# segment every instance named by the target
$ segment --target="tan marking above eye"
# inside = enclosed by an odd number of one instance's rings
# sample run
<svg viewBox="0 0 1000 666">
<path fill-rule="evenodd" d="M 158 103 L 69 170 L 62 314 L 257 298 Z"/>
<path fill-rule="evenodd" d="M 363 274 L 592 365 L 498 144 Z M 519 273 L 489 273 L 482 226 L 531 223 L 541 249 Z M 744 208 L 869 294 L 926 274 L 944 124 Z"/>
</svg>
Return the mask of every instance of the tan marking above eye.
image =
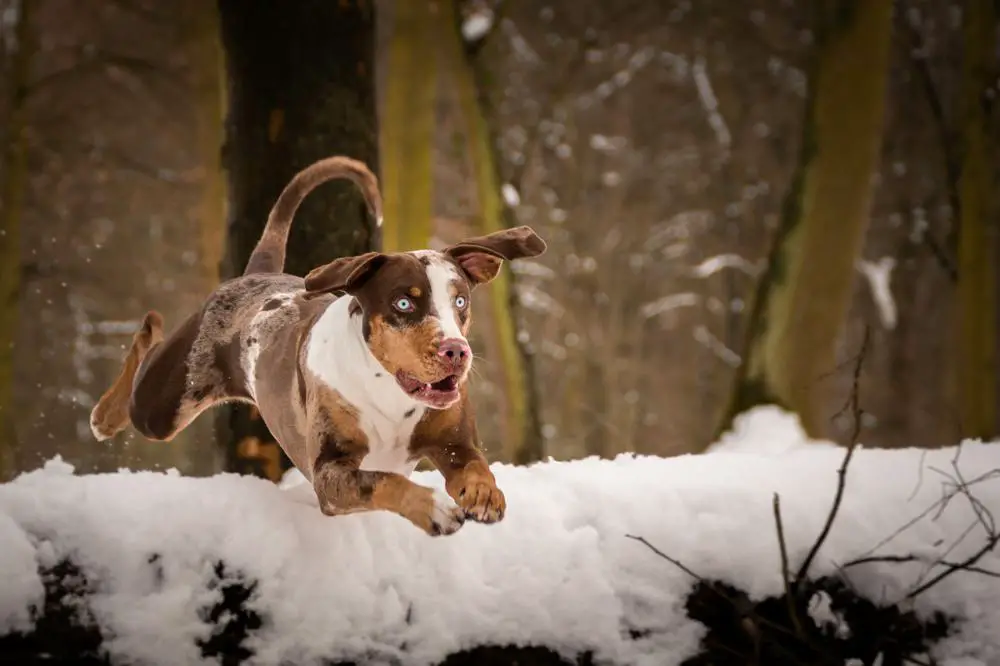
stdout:
<svg viewBox="0 0 1000 666">
<path fill-rule="evenodd" d="M 415 286 L 410 288 L 408 293 L 415 298 L 419 298 L 422 294 L 422 290 L 418 287 Z"/>
</svg>

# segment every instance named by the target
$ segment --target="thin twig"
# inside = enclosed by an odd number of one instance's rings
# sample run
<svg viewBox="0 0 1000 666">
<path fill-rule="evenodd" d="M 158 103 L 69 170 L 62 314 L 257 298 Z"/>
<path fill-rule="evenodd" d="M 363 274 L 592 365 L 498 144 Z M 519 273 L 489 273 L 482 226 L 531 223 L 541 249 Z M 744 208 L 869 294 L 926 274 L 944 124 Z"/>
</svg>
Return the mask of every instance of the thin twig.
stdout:
<svg viewBox="0 0 1000 666">
<path fill-rule="evenodd" d="M 728 603 L 741 615 L 749 618 L 757 625 L 763 626 L 814 648 L 805 633 L 796 633 L 781 625 L 755 613 L 752 608 L 745 608 L 746 605 L 731 597 L 678 560 L 668 555 L 653 545 L 643 537 L 627 534 L 625 536 L 644 545 L 654 553 L 704 585 L 720 598 Z M 772 642 L 771 648 L 787 652 L 778 642 Z"/>
<path fill-rule="evenodd" d="M 811 565 L 828 536 L 839 510 L 845 489 L 847 468 L 859 444 L 862 415 L 859 396 L 860 392 L 860 377 L 865 355 L 870 337 L 870 327 L 866 326 L 861 348 L 858 354 L 854 372 L 852 389 L 849 402 L 854 419 L 854 425 L 849 445 L 841 466 L 838 471 L 838 483 L 833 503 L 823 528 L 803 562 L 794 580 L 794 586 L 797 592 L 805 578 Z"/>
<path fill-rule="evenodd" d="M 971 507 L 976 516 L 976 520 L 948 549 L 942 556 L 942 560 L 936 564 L 944 565 L 944 570 L 909 591 L 903 599 L 912 599 L 958 571 L 971 571 L 976 568 L 982 574 L 982 569 L 976 566 L 977 562 L 988 553 L 994 550 L 1000 542 L 1000 534 L 996 529 L 996 523 L 990 510 L 969 491 L 969 482 L 965 480 L 958 465 L 958 461 L 961 454 L 961 446 L 952 461 L 952 465 L 955 475 L 953 479 L 955 486 L 954 494 L 962 494 L 968 499 Z M 964 560 L 953 563 L 944 563 L 943 559 L 967 536 L 976 525 L 982 525 L 988 537 L 982 547 Z M 976 477 L 976 481 L 991 477 L 995 469 L 990 472 Z"/>
<path fill-rule="evenodd" d="M 980 559 L 995 548 L 1000 539 L 994 534 L 980 549 L 961 562 L 948 565 L 945 570 L 909 592 L 904 598 L 908 600 L 912 599 L 958 571 L 970 571 L 972 566 Z"/>
<path fill-rule="evenodd" d="M 922 451 L 918 467 L 918 477 L 917 482 L 907 501 L 912 501 L 918 493 L 922 485 L 923 481 L 924 465 L 928 450 L 926 449 Z"/>
<path fill-rule="evenodd" d="M 773 494 L 773 509 L 781 561 L 781 575 L 790 619 L 796 632 L 804 639 L 805 635 L 796 609 L 797 589 L 793 591 L 790 579 L 789 562 L 780 506 L 780 497 L 778 493 Z"/>
<path fill-rule="evenodd" d="M 901 534 L 918 522 L 933 512 L 938 511 L 933 520 L 937 519 L 943 511 L 943 509 L 950 501 L 959 492 L 957 488 L 943 493 L 941 498 L 929 506 L 919 514 L 909 520 L 874 546 L 864 553 L 863 557 L 870 555 L 892 541 Z M 980 483 L 1000 474 L 1000 470 L 993 470 L 983 474 L 968 482 L 966 486 L 970 486 Z M 935 471 L 941 473 L 939 469 L 929 468 Z"/>
<path fill-rule="evenodd" d="M 660 550 L 643 537 L 627 534 L 625 536 L 641 543 L 659 556 L 672 564 L 698 581 L 703 582 L 704 578 L 689 568 L 677 559 L 673 558 Z"/>
<path fill-rule="evenodd" d="M 922 563 L 926 561 L 926 558 L 913 554 L 906 555 L 890 555 L 861 557 L 847 562 L 840 566 L 841 570 L 864 564 L 877 563 Z M 1000 572 L 990 570 L 974 566 L 970 566 L 965 569 L 970 572 L 976 573 L 990 577 L 995 577 L 1000 578 Z M 946 567 L 959 566 L 957 563 L 943 560 L 935 563 Z"/>
<path fill-rule="evenodd" d="M 915 55 L 909 59 L 914 67 L 935 124 L 943 157 L 946 181 L 947 197 L 953 213 L 951 229 L 947 237 L 947 245 L 956 246 L 958 226 L 954 221 L 960 219 L 961 209 L 961 201 L 958 193 L 959 163 L 952 149 L 953 141 L 939 92 L 932 75 L 926 53 L 927 46 L 921 28 L 912 21 L 904 21 L 912 46 L 911 52 Z M 954 251 L 954 247 L 942 247 L 928 230 L 922 235 L 926 245 L 952 282 L 956 282 L 958 278 L 958 270 L 950 255 Z"/>
</svg>

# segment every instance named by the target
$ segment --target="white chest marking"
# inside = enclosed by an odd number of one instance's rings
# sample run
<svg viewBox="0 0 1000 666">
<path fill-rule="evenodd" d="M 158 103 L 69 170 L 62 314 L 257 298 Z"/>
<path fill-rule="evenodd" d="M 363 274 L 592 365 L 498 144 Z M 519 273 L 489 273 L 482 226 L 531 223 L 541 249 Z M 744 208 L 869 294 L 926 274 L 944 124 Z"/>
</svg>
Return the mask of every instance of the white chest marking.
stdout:
<svg viewBox="0 0 1000 666">
<path fill-rule="evenodd" d="M 455 267 L 448 261 L 439 257 L 431 256 L 426 271 L 430 286 L 431 301 L 440 321 L 441 330 L 445 339 L 454 338 L 466 340 L 459 326 L 457 313 L 454 303 L 453 285 L 459 278 Z"/>
<path fill-rule="evenodd" d="M 413 471 L 417 461 L 409 461 L 408 449 L 413 431 L 426 409 L 424 405 L 410 397 L 400 388 L 395 379 L 372 355 L 363 337 L 361 316 L 351 316 L 349 310 L 352 297 L 342 297 L 330 305 L 313 326 L 308 339 L 306 353 L 306 366 L 315 377 L 337 392 L 357 410 L 361 428 L 368 440 L 369 452 L 360 465 L 362 469 L 390 471 L 408 475 Z"/>
</svg>

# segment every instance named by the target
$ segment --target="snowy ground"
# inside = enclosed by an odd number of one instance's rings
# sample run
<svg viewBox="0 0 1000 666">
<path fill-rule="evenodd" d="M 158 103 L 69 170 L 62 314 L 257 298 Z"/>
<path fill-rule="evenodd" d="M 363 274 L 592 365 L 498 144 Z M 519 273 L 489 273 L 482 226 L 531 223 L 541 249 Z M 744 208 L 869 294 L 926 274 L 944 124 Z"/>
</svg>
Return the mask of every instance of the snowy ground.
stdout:
<svg viewBox="0 0 1000 666">
<path fill-rule="evenodd" d="M 306 663 L 313 658 L 404 657 L 407 663 L 432 663 L 458 650 L 481 644 L 539 644 L 572 655 L 591 649 L 597 658 L 624 664 L 675 665 L 696 652 L 703 627 L 685 616 L 683 605 L 693 580 L 625 534 L 640 535 L 705 577 L 728 581 L 754 595 L 780 594 L 779 555 L 772 514 L 772 493 L 780 493 L 792 566 L 803 559 L 827 515 L 844 451 L 830 445 L 806 444 L 793 419 L 762 409 L 705 455 L 665 459 L 623 456 L 614 461 L 551 462 L 527 468 L 493 467 L 510 505 L 505 521 L 492 527 L 468 523 L 454 537 L 430 538 L 400 518 L 382 513 L 326 518 L 317 511 L 310 489 L 289 477 L 281 489 L 261 480 L 226 475 L 207 479 L 184 478 L 174 473 L 129 473 L 76 476 L 67 464 L 55 461 L 0 488 L 0 634 L 30 628 L 31 606 L 41 602 L 42 587 L 37 570 L 69 555 L 95 585 L 91 606 L 112 655 L 152 664 L 200 664 L 196 641 L 211 631 L 196 612 L 218 594 L 204 587 L 218 559 L 260 582 L 253 603 L 267 621 L 249 642 L 259 664 Z M 841 514 L 816 564 L 815 574 L 831 573 L 839 563 L 861 556 L 942 497 L 943 472 L 950 472 L 956 448 L 929 452 L 860 450 L 852 463 Z M 916 599 L 918 613 L 938 609 L 961 617 L 960 632 L 936 647 L 941 666 L 1000 664 L 1000 578 L 959 572 Z M 878 550 L 878 554 L 919 554 L 932 562 L 977 522 L 968 502 L 955 498 L 940 516 L 928 515 Z M 866 565 L 850 569 L 852 584 L 875 600 L 900 598 L 929 568 L 920 563 Z M 959 467 L 968 479 L 1000 467 L 1000 444 L 965 443 L 960 452 Z M 957 561 L 983 544 L 983 529 L 976 525 L 946 557 Z M 1000 516 L 1000 479 L 976 484 L 975 495 Z M 1000 571 L 1000 554 L 990 553 L 978 565 Z M 417 473 L 418 482 L 441 486 L 437 473 Z"/>
</svg>

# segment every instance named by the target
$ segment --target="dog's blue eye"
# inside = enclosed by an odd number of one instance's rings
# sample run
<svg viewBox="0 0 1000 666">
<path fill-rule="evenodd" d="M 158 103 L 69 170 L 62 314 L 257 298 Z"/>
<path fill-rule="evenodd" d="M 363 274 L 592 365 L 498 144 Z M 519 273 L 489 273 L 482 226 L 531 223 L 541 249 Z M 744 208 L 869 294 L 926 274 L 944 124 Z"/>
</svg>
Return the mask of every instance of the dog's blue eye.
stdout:
<svg viewBox="0 0 1000 666">
<path fill-rule="evenodd" d="M 462 309 L 466 306 L 467 302 L 466 298 L 463 296 L 457 296 L 455 300 L 455 305 L 458 309 Z"/>
<path fill-rule="evenodd" d="M 396 299 L 393 304 L 396 309 L 402 312 L 411 312 L 414 308 L 412 301 L 408 298 L 404 297 L 399 297 L 401 298 Z"/>
</svg>

